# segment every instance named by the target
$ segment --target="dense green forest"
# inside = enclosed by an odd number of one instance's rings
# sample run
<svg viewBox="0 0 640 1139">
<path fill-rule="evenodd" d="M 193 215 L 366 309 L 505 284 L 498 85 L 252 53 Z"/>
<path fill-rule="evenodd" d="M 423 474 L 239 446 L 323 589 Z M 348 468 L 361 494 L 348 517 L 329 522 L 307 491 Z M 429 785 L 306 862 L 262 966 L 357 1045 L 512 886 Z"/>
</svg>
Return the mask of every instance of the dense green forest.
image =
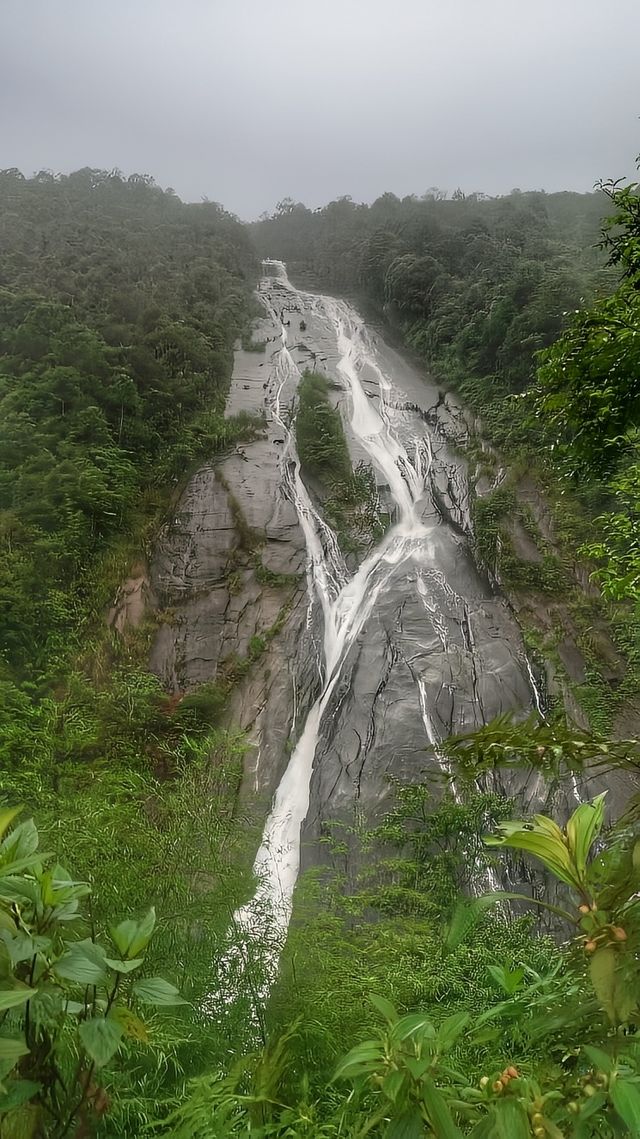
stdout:
<svg viewBox="0 0 640 1139">
<path fill-rule="evenodd" d="M 556 779 L 589 763 L 638 771 L 638 746 L 555 719 L 498 723 L 446 746 L 467 787 L 463 803 L 424 786 L 397 787 L 396 805 L 380 824 L 348 835 L 362 852 L 360 879 L 348 889 L 338 867 L 347 835 L 335 830 L 333 869 L 303 879 L 280 974 L 268 1005 L 258 1008 L 259 964 L 245 972 L 245 989 L 233 1003 L 216 998 L 231 912 L 251 890 L 250 859 L 260 824 L 238 800 L 245 740 L 219 724 L 219 705 L 206 690 L 171 700 L 145 668 L 154 619 L 117 637 L 103 618 L 119 582 L 146 554 L 149 542 L 189 471 L 262 426 L 248 417 L 222 419 L 235 340 L 247 331 L 260 255 L 287 259 L 291 274 L 357 297 L 480 415 L 484 434 L 518 471 L 534 467 L 551 498 L 566 503 L 568 543 L 580 544 L 603 588 L 603 607 L 618 601 L 627 661 L 623 697 L 633 696 L 638 673 L 639 362 L 640 198 L 635 184 L 591 195 L 512 194 L 498 200 L 383 197 L 369 208 L 343 200 L 314 213 L 289 202 L 250 231 L 215 204 L 186 205 L 145 178 L 85 169 L 69 176 L 0 174 L 0 343 L 2 582 L 0 885 L 0 1133 L 4 1139 L 161 1135 L 178 1139 L 222 1139 L 227 1136 L 478 1139 L 607 1139 L 640 1134 L 638 811 L 606 829 L 602 796 L 580 806 L 564 827 L 542 816 L 519 822 L 509 799 L 477 788 L 476 775 L 501 765 L 533 765 Z M 296 430 L 301 462 L 320 485 L 351 550 L 377 525 L 367 468 L 355 470 L 324 378 L 308 372 L 301 382 Z M 525 861 L 549 932 L 543 935 L 530 906 L 486 890 L 509 854 Z M 596 248 L 602 217 L 611 211 L 604 247 Z"/>
<path fill-rule="evenodd" d="M 0 174 L 0 208 L 2 212 L 1 329 L 2 386 L 0 400 L 3 429 L 1 465 L 2 556 L 2 644 L 14 668 L 45 666 L 56 651 L 56 635 L 67 636 L 64 611 L 81 605 L 88 592 L 81 582 L 111 537 L 124 534 L 140 509 L 141 493 L 168 486 L 187 464 L 217 448 L 219 435 L 229 429 L 221 423 L 234 339 L 245 323 L 256 266 L 247 236 L 241 225 L 215 204 L 183 205 L 172 192 L 163 192 L 148 178 L 85 169 L 61 179 L 44 173 L 28 180 L 14 170 Z"/>
<path fill-rule="evenodd" d="M 26 805 L 34 813 L 47 850 L 61 848 L 74 873 L 95 886 L 88 935 L 96 922 L 116 921 L 155 902 L 161 917 L 154 939 L 155 957 L 196 1004 L 210 980 L 210 954 L 205 945 L 185 956 L 185 938 L 193 920 L 211 937 L 225 933 L 226 911 L 221 910 L 218 879 L 207 891 L 195 886 L 197 867 L 220 864 L 226 897 L 234 897 L 243 875 L 234 814 L 244 746 L 240 737 L 215 729 L 210 699 L 172 704 L 146 666 L 151 629 L 149 622 L 118 637 L 104 619 L 118 586 L 132 566 L 144 566 L 150 539 L 191 469 L 240 437 L 250 437 L 260 426 L 248 418 L 223 419 L 235 338 L 247 327 L 258 268 L 245 229 L 216 204 L 185 205 L 170 191 L 163 192 L 147 177 L 86 169 L 64 178 L 43 173 L 29 180 L 13 169 L 0 174 L 1 259 L 0 282 L 1 531 L 0 608 L 0 754 L 3 800 Z M 154 1099 L 169 1071 L 179 1073 L 204 1046 L 200 1037 L 194 1046 L 193 1016 L 169 1035 L 163 1025 L 119 1099 L 119 1134 L 138 1134 L 146 1081 Z M 72 1058 L 64 1083 L 49 1088 L 45 1122 L 33 1116 L 35 1132 L 80 1134 L 82 1062 Z M 48 1022 L 60 1012 L 55 1003 L 36 1012 Z M 35 839 L 27 838 L 27 855 L 33 856 Z M 23 843 L 12 831 L 14 849 Z"/>
</svg>

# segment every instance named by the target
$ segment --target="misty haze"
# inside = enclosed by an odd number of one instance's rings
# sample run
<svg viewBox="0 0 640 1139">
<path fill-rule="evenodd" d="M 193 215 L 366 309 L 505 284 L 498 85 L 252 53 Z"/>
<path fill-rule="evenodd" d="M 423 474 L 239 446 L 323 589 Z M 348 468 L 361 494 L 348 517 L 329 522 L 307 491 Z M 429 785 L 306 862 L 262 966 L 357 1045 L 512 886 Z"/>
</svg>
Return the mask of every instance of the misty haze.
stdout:
<svg viewBox="0 0 640 1139">
<path fill-rule="evenodd" d="M 448 191 L 507 193 L 511 188 L 589 191 L 598 178 L 631 175 L 637 146 L 637 44 L 640 37 L 640 10 L 634 0 L 613 0 L 605 12 L 599 0 L 541 0 L 533 5 L 504 0 L 457 0 L 447 5 L 431 0 L 354 0 L 311 3 L 208 0 L 113 0 L 109 5 L 71 0 L 5 0 L 0 18 L 4 164 L 17 166 L 27 175 L 44 168 L 67 173 L 84 166 L 148 173 L 189 201 L 214 200 L 249 221 L 287 196 L 316 207 L 344 194 L 368 203 L 384 192 L 420 195 L 434 184 Z"/>
<path fill-rule="evenodd" d="M 146 0 L 6 0 L 0 13 L 3 124 L 0 167 L 0 1131 L 1 1139 L 421 1139 L 621 1139 L 640 1136 L 640 209 L 637 53 L 640 13 L 635 1 L 499 0 L 329 0 L 325 4 Z"/>
</svg>

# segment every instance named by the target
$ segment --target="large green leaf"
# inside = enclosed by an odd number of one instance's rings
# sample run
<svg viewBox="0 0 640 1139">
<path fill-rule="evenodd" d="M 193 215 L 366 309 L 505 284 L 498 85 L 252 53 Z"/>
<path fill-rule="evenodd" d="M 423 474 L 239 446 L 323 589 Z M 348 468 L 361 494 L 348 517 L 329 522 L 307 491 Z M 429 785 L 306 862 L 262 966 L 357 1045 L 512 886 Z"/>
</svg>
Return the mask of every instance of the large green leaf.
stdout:
<svg viewBox="0 0 640 1139">
<path fill-rule="evenodd" d="M 392 1003 L 385 997 L 375 994 L 369 994 L 369 1000 L 382 1015 L 386 1019 L 389 1024 L 393 1024 L 397 1022 L 399 1018 L 396 1010 Z"/>
<path fill-rule="evenodd" d="M 29 1053 L 29 1049 L 23 1040 L 0 1035 L 0 1061 L 7 1061 L 13 1064 L 20 1058 Z"/>
<path fill-rule="evenodd" d="M 16 1007 L 24 1003 L 36 995 L 37 990 L 30 988 L 17 988 L 13 989 L 0 989 L 0 1011 L 4 1011 L 10 1008 Z"/>
<path fill-rule="evenodd" d="M 427 1053 L 427 1055 L 419 1057 L 409 1056 L 404 1057 L 404 1066 L 406 1069 L 416 1081 L 421 1080 L 425 1073 L 432 1064 L 434 1059 L 433 1054 Z"/>
<path fill-rule="evenodd" d="M 484 841 L 488 846 L 505 846 L 529 853 L 538 859 L 560 880 L 576 889 L 580 889 L 581 881 L 562 832 L 555 822 L 542 815 L 535 815 L 532 820 L 527 822 L 511 821 L 501 822 L 498 827 L 499 832 L 498 836 L 487 836 Z"/>
<path fill-rule="evenodd" d="M 524 968 L 520 967 L 514 970 L 510 970 L 502 966 L 498 966 L 489 964 L 487 968 L 492 977 L 504 992 L 511 996 L 521 988 L 524 975 Z"/>
<path fill-rule="evenodd" d="M 115 1020 L 96 1017 L 82 1023 L 78 1029 L 81 1041 L 87 1053 L 99 1068 L 110 1060 L 119 1048 L 123 1034 L 123 1026 Z"/>
<path fill-rule="evenodd" d="M 384 1134 L 385 1139 L 421 1139 L 424 1135 L 424 1124 L 420 1110 L 416 1106 L 404 1112 L 396 1119 L 392 1119 Z"/>
<path fill-rule="evenodd" d="M 6 831 L 15 817 L 20 814 L 23 809 L 22 805 L 11 808 L 0 808 L 0 837 L 4 835 Z"/>
<path fill-rule="evenodd" d="M 130 960 L 119 960 L 107 957 L 105 960 L 106 965 L 111 969 L 117 972 L 124 974 L 131 972 L 140 967 L 144 962 L 144 958 L 137 958 Z"/>
<path fill-rule="evenodd" d="M 22 902 L 25 899 L 34 904 L 40 902 L 40 892 L 38 883 L 24 877 L 7 875 L 8 876 L 0 878 L 0 897 L 8 901 L 18 901 Z"/>
<path fill-rule="evenodd" d="M 37 851 L 39 843 L 39 836 L 33 819 L 29 819 L 14 828 L 12 832 L 5 838 L 0 847 L 0 865 L 4 868 L 15 872 L 17 862 L 33 856 Z M 40 854 L 40 859 L 44 859 L 44 855 Z"/>
<path fill-rule="evenodd" d="M 105 965 L 106 955 L 104 949 L 88 939 L 74 944 L 55 963 L 53 967 L 57 975 L 65 979 L 81 984 L 97 985 L 103 982 L 106 976 L 106 969 Z"/>
<path fill-rule="evenodd" d="M 26 870 L 30 870 L 37 874 L 42 869 L 42 862 L 48 855 L 39 851 L 33 854 L 24 856 L 11 861 L 0 867 L 1 870 L 12 875 L 16 875 Z"/>
<path fill-rule="evenodd" d="M 135 936 L 137 928 L 137 923 L 131 919 L 125 919 L 116 926 L 110 927 L 110 935 L 116 948 L 123 958 L 126 957 L 130 946 Z"/>
<path fill-rule="evenodd" d="M 385 1077 L 382 1086 L 382 1090 L 384 1094 L 391 1103 L 395 1104 L 400 1094 L 405 1088 L 407 1081 L 406 1072 L 394 1067 Z"/>
<path fill-rule="evenodd" d="M 137 925 L 136 933 L 129 947 L 127 955 L 130 958 L 134 958 L 147 947 L 152 936 L 156 922 L 155 908 L 151 907 L 147 913 Z"/>
<path fill-rule="evenodd" d="M 637 1084 L 617 1078 L 612 1084 L 610 1094 L 615 1110 L 627 1126 L 632 1136 L 640 1136 L 640 1088 Z"/>
<path fill-rule="evenodd" d="M 638 1001 L 637 994 L 627 980 L 622 967 L 621 953 L 615 946 L 609 945 L 595 950 L 590 961 L 590 977 L 598 999 L 613 1023 L 626 1023 L 636 1008 Z"/>
<path fill-rule="evenodd" d="M 434 1026 L 429 1016 L 425 1013 L 411 1013 L 399 1020 L 393 1027 L 390 1034 L 391 1039 L 401 1042 L 412 1036 L 419 1036 L 421 1040 L 428 1039 L 435 1039 L 436 1031 Z"/>
<path fill-rule="evenodd" d="M 372 1041 L 366 1041 L 350 1050 L 347 1054 L 339 1063 L 333 1076 L 333 1080 L 348 1078 L 354 1075 L 360 1074 L 364 1071 L 375 1071 L 384 1061 L 384 1049 L 382 1042 Z"/>
<path fill-rule="evenodd" d="M 607 792 L 603 792 L 591 802 L 582 804 L 576 809 L 566 825 L 566 831 L 570 849 L 579 874 L 583 880 L 586 872 L 587 860 L 591 847 L 602 827 L 604 819 L 604 802 Z"/>
<path fill-rule="evenodd" d="M 88 883 L 71 880 L 67 872 L 61 866 L 57 866 L 47 871 L 41 877 L 41 886 L 43 903 L 50 907 L 64 906 L 90 894 L 91 888 Z"/>
<path fill-rule="evenodd" d="M 14 926 L 13 932 L 5 929 L 0 931 L 0 939 L 6 946 L 10 959 L 14 965 L 33 958 L 37 953 L 51 949 L 51 939 L 44 937 L 32 937 L 22 931 L 16 931 Z"/>
<path fill-rule="evenodd" d="M 465 1029 L 470 1019 L 470 1014 L 463 1012 L 457 1012 L 446 1018 L 438 1028 L 437 1036 L 440 1045 L 443 1050 L 447 1050 L 451 1048 Z"/>
<path fill-rule="evenodd" d="M 179 1005 L 188 1003 L 181 996 L 177 988 L 160 977 L 153 977 L 136 982 L 133 986 L 133 991 L 138 998 L 145 1002 L 159 1006 L 166 1005 Z"/>
<path fill-rule="evenodd" d="M 136 922 L 131 919 L 126 919 L 117 926 L 110 928 L 111 937 L 118 951 L 123 958 L 135 958 L 148 944 L 154 931 L 156 918 L 155 910 L 152 906 L 147 914 L 142 918 L 140 922 Z"/>
<path fill-rule="evenodd" d="M 0 1112 L 4 1112 L 21 1105 L 29 1100 L 41 1090 L 42 1084 L 29 1080 L 13 1079 L 7 1082 L 6 1090 L 0 1096 Z"/>
<path fill-rule="evenodd" d="M 430 1077 L 425 1076 L 423 1080 L 423 1099 L 434 1134 L 438 1139 L 462 1139 L 462 1133 L 456 1125 L 444 1097 L 438 1090 Z"/>
<path fill-rule="evenodd" d="M 601 1049 L 588 1045 L 584 1045 L 582 1049 L 596 1069 L 608 1074 L 612 1073 L 614 1069 L 614 1063 L 612 1057 Z"/>
<path fill-rule="evenodd" d="M 499 1100 L 493 1108 L 494 1116 L 494 1127 L 491 1133 L 493 1139 L 530 1139 L 531 1134 L 527 1113 L 521 1104 L 514 1099 L 505 1098 Z"/>
</svg>

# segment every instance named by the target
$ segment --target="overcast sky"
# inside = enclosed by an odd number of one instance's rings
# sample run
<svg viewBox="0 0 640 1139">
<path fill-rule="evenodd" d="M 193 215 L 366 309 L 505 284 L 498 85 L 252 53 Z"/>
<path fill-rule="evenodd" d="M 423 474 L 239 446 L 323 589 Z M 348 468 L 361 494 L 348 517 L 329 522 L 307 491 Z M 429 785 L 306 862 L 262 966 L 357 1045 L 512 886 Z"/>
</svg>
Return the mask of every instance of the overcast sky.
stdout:
<svg viewBox="0 0 640 1139">
<path fill-rule="evenodd" d="M 0 0 L 0 167 L 17 166 L 28 174 L 42 168 L 66 172 L 86 165 L 148 173 L 189 201 L 209 197 L 245 218 L 253 218 L 286 195 L 316 206 L 343 194 L 368 202 L 385 191 L 422 194 L 429 186 L 500 193 L 514 188 L 591 189 L 597 177 L 632 176 L 640 141 L 640 0 Z"/>
</svg>

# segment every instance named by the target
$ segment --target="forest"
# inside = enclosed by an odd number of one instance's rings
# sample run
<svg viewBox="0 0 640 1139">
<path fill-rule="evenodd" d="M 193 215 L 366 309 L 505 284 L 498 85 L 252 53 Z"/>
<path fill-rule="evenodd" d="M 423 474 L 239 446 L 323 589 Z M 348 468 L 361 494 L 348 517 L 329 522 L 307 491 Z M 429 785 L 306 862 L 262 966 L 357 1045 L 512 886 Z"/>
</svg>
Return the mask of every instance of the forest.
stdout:
<svg viewBox="0 0 640 1139">
<path fill-rule="evenodd" d="M 514 192 L 502 197 L 386 194 L 368 207 L 342 198 L 317 211 L 289 200 L 249 227 L 214 203 L 187 204 L 146 176 L 91 169 L 27 178 L 13 169 L 0 171 L 0 688 L 0 1136 L 4 1139 L 299 1137 L 481 1139 L 609 1139 L 640 1134 L 640 797 L 636 791 L 640 752 L 640 183 L 604 182 L 594 194 Z M 243 776 L 249 741 L 226 714 L 239 684 L 268 646 L 256 637 L 236 669 L 185 692 L 169 692 L 148 666 L 152 638 L 173 615 L 159 607 L 123 633 L 106 620 L 120 585 L 149 562 L 157 535 L 195 471 L 264 438 L 264 421 L 248 411 L 225 417 L 235 347 L 250 349 L 262 258 L 281 259 L 297 284 L 352 298 L 369 321 L 469 410 L 475 424 L 464 445 L 469 466 L 506 477 L 474 505 L 474 558 L 507 596 L 569 618 L 587 663 L 573 720 L 560 698 L 542 715 L 506 716 L 441 744 L 462 796 L 422 781 L 393 781 L 393 804 L 380 820 L 360 819 L 325 838 L 333 858 L 301 875 L 277 979 L 263 1001 L 264 962 L 249 957 L 241 991 L 221 996 L 229 953 L 249 952 L 232 916 L 253 891 L 252 862 L 264 820 Z M 299 382 L 295 432 L 300 463 L 347 558 L 364 558 L 389 527 L 369 465 L 353 462 L 327 377 L 307 369 Z M 529 816 L 491 780 L 495 770 L 533 771 L 558 782 L 589 772 L 627 777 L 632 790 L 621 818 L 607 816 L 605 794 L 586 795 L 566 817 Z M 532 514 L 517 495 L 526 479 L 556 518 L 554 544 L 536 530 L 540 559 L 527 567 L 514 536 L 514 518 L 533 535 Z M 254 565 L 257 540 L 232 502 L 239 547 Z M 533 625 L 524 634 L 532 653 L 549 649 Z M 260 566 L 263 584 L 278 589 L 286 578 Z"/>
</svg>

